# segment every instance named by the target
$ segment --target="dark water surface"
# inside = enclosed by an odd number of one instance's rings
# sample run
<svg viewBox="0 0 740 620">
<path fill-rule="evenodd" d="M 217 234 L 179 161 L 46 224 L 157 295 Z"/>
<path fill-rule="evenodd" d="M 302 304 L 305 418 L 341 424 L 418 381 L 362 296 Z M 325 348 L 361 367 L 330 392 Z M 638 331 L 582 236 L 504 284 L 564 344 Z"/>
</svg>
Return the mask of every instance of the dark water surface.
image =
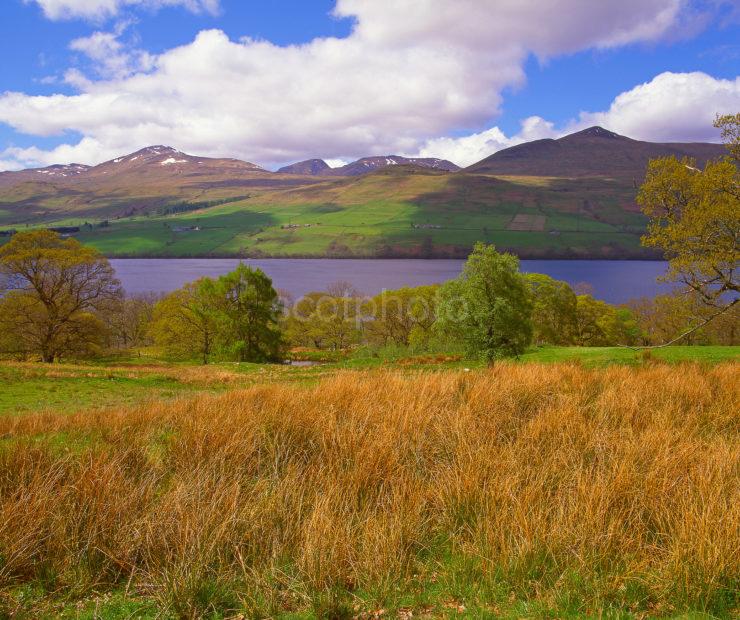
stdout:
<svg viewBox="0 0 740 620">
<path fill-rule="evenodd" d="M 339 280 L 349 281 L 365 295 L 374 295 L 385 289 L 440 283 L 456 277 L 460 273 L 464 260 L 381 259 L 244 259 L 244 263 L 261 269 L 272 278 L 275 288 L 286 290 L 297 298 L 311 291 L 325 290 L 328 285 Z M 657 277 L 664 274 L 667 265 L 663 262 L 646 261 L 575 260 L 522 260 L 521 265 L 523 271 L 543 273 L 573 285 L 584 283 L 590 285 L 596 297 L 611 303 L 621 303 L 637 297 L 654 295 L 668 290 L 668 286 L 656 283 Z M 229 272 L 239 263 L 239 259 L 197 259 L 114 259 L 110 261 L 125 289 L 130 293 L 155 292 L 169 292 L 203 276 L 216 276 Z"/>
</svg>

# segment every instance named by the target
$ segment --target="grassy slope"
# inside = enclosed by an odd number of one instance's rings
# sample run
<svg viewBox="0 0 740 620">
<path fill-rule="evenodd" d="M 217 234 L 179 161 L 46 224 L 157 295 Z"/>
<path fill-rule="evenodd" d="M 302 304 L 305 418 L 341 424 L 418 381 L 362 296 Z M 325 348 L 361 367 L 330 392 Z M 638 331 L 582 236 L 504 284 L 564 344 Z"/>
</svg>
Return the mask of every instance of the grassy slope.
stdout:
<svg viewBox="0 0 740 620">
<path fill-rule="evenodd" d="M 259 385 L 249 390 L 109 411 L 0 417 L 0 463 L 7 476 L 0 483 L 0 615 L 22 618 L 227 617 L 339 618 L 422 617 L 656 617 L 729 618 L 738 612 L 738 505 L 737 366 L 614 366 L 590 370 L 572 365 L 512 364 L 465 373 L 342 372 L 301 388 L 283 384 Z M 190 380 L 202 387 L 242 372 L 231 368 L 194 369 Z M 169 368 L 184 379 L 187 367 Z M 77 373 L 91 369 L 59 367 Z"/>
<path fill-rule="evenodd" d="M 645 221 L 634 209 L 634 189 L 623 182 L 607 179 L 564 179 L 416 173 L 394 169 L 358 178 L 334 180 L 292 189 L 256 188 L 247 200 L 173 216 L 139 216 L 112 220 L 110 227 L 83 231 L 79 238 L 113 256 L 231 256 L 235 255 L 292 256 L 461 256 L 479 239 L 530 256 L 634 256 L 639 254 L 639 237 Z M 544 217 L 542 229 L 523 231 L 509 229 L 516 215 Z M 84 211 L 77 219 L 66 211 L 55 211 L 66 215 L 45 218 L 58 224 L 77 224 L 95 219 Z M 176 228 L 199 226 L 201 231 L 172 232 Z M 101 210 L 108 218 L 111 209 Z M 210 192 L 197 199 L 210 198 Z"/>
</svg>

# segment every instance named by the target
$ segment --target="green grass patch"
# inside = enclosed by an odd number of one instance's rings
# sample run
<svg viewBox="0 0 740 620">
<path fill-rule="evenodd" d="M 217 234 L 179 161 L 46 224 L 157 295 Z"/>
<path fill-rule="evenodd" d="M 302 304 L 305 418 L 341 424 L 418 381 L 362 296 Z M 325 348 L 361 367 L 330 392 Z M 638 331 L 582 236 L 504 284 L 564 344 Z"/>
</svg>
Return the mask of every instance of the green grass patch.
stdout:
<svg viewBox="0 0 740 620">
<path fill-rule="evenodd" d="M 519 362 L 535 362 L 550 363 L 578 361 L 588 366 L 601 366 L 611 364 L 624 364 L 633 365 L 652 360 L 660 362 L 676 363 L 685 362 L 717 363 L 725 361 L 740 361 L 740 346 L 672 346 L 659 349 L 643 350 L 636 351 L 628 348 L 618 347 L 542 347 L 531 350 L 520 357 Z"/>
</svg>

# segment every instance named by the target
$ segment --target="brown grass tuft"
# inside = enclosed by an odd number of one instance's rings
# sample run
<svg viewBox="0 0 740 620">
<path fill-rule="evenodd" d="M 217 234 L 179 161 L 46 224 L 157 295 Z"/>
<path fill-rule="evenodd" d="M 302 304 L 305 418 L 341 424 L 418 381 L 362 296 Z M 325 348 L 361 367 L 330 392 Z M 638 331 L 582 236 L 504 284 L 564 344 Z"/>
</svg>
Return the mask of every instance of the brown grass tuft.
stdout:
<svg viewBox="0 0 740 620">
<path fill-rule="evenodd" d="M 480 372 L 421 373 L 412 377 L 393 372 L 341 373 L 314 387 L 271 385 L 119 411 L 1 418 L 0 432 L 0 589 L 40 581 L 51 590 L 127 587 L 157 599 L 163 607 L 186 618 L 239 609 L 255 616 L 301 609 L 340 616 L 339 592 L 386 604 L 397 590 L 420 593 L 441 587 L 450 601 L 464 595 L 483 606 L 523 597 L 585 613 L 612 607 L 659 614 L 693 608 L 728 613 L 737 603 L 740 569 L 740 423 L 737 412 L 739 386 L 737 365 L 727 364 L 708 369 L 690 365 L 590 370 L 571 365 L 507 365 Z"/>
</svg>

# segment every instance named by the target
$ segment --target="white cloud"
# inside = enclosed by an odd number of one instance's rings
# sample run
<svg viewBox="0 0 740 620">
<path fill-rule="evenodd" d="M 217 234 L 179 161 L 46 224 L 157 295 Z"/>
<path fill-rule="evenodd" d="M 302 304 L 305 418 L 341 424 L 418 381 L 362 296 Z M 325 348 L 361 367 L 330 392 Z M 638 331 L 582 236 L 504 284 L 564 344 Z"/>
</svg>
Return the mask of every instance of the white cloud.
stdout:
<svg viewBox="0 0 740 620">
<path fill-rule="evenodd" d="M 77 71 L 68 72 L 65 79 L 80 91 L 75 95 L 34 96 L 11 91 L 0 96 L 0 120 L 21 132 L 41 136 L 78 132 L 85 139 L 48 153 L 37 151 L 38 163 L 50 163 L 63 154 L 82 163 L 93 163 L 156 142 L 203 155 L 235 156 L 267 165 L 317 156 L 346 160 L 361 155 L 451 150 L 453 160 L 466 162 L 466 154 L 508 143 L 494 129 L 463 139 L 426 142 L 465 127 L 479 127 L 498 113 L 503 89 L 524 83 L 523 63 L 531 52 L 542 58 L 592 48 L 603 48 L 664 37 L 680 22 L 688 0 L 434 0 L 338 0 L 335 14 L 356 19 L 349 37 L 316 39 L 305 45 L 284 46 L 248 39 L 232 41 L 220 30 L 203 31 L 190 43 L 144 60 L 119 47 L 120 39 L 101 32 L 73 44 L 97 63 L 98 79 L 91 79 Z M 63 6 L 75 5 L 78 12 L 112 11 L 136 0 L 43 0 L 56 16 Z M 527 119 L 520 136 L 548 135 L 554 131 L 544 120 Z M 194 8 L 201 3 L 180 3 Z"/>
<path fill-rule="evenodd" d="M 439 138 L 426 141 L 414 155 L 445 158 L 464 166 L 470 165 L 502 149 L 528 141 L 545 138 L 556 138 L 597 124 L 617 133 L 636 139 L 657 142 L 719 141 L 719 132 L 711 125 L 717 114 L 734 113 L 740 110 L 740 76 L 734 80 L 718 79 L 701 72 L 683 73 L 664 72 L 650 81 L 618 95 L 606 111 L 596 112 L 584 112 L 560 128 L 540 117 L 535 116 L 524 120 L 520 132 L 509 137 L 496 127 L 471 135 L 454 138 Z"/>
<path fill-rule="evenodd" d="M 497 127 L 493 127 L 484 131 L 467 136 L 457 137 L 441 137 L 428 140 L 417 153 L 413 153 L 412 156 L 425 157 L 435 157 L 449 160 L 461 166 L 467 166 L 480 160 L 495 152 L 513 145 L 517 143 L 515 138 L 509 138 Z"/>
<path fill-rule="evenodd" d="M 112 159 L 121 154 L 119 150 L 108 147 L 91 138 L 84 138 L 75 145 L 63 144 L 51 150 L 43 150 L 36 147 L 23 148 L 11 147 L 0 152 L 0 157 L 8 159 L 0 159 L 0 170 L 13 170 L 32 167 L 50 165 L 56 163 L 98 163 Z"/>
<path fill-rule="evenodd" d="M 456 138 L 444 137 L 427 140 L 421 148 L 412 156 L 423 157 L 435 157 L 447 159 L 461 166 L 468 166 L 498 151 L 523 142 L 545 138 L 554 138 L 563 134 L 554 128 L 553 124 L 538 116 L 533 116 L 522 121 L 520 133 L 508 138 L 500 128 L 494 127 L 481 132 Z"/>
<path fill-rule="evenodd" d="M 13 171 L 20 170 L 24 168 L 28 167 L 19 160 L 14 158 L 15 159 L 7 159 L 9 160 L 0 159 L 0 171 Z"/>
<path fill-rule="evenodd" d="M 580 114 L 579 126 L 602 125 L 611 130 L 634 138 L 651 141 L 717 141 L 719 132 L 711 126 L 717 113 L 736 113 L 740 108 L 740 77 L 733 80 L 715 78 L 702 72 L 682 73 L 665 72 L 651 80 L 617 96 L 607 111 Z"/>
<path fill-rule="evenodd" d="M 146 71 L 152 68 L 154 60 L 150 54 L 142 50 L 131 49 L 119 39 L 128 24 L 119 24 L 113 32 L 96 31 L 90 36 L 74 39 L 70 44 L 70 49 L 82 53 L 92 61 L 94 69 L 98 76 L 109 79 L 122 79 L 138 71 Z M 66 82 L 81 88 L 88 86 L 88 80 L 79 71 L 69 70 L 64 78 Z"/>
<path fill-rule="evenodd" d="M 192 12 L 197 13 L 207 12 L 213 14 L 218 13 L 220 0 L 24 0 L 24 2 L 38 4 L 47 18 L 53 20 L 81 18 L 83 19 L 98 20 L 114 17 L 127 7 L 139 7 L 151 10 L 156 10 L 169 6 L 181 6 Z"/>
<path fill-rule="evenodd" d="M 348 164 L 351 160 L 325 158 L 324 160 L 327 165 L 331 168 L 338 168 Z"/>
</svg>

